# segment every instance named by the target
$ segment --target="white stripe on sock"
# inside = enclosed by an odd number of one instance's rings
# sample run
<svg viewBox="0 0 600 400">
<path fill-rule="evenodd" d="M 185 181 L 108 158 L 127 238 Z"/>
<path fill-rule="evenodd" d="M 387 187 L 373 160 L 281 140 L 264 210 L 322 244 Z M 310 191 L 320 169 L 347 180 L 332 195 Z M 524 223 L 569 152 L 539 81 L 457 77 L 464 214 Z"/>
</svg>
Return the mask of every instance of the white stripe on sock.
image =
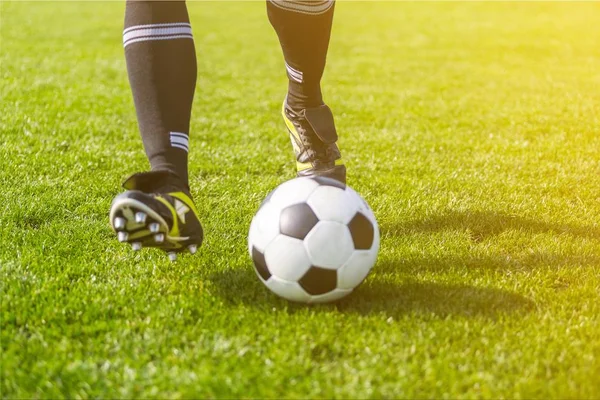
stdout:
<svg viewBox="0 0 600 400">
<path fill-rule="evenodd" d="M 289 75 L 293 80 L 299 83 L 302 83 L 303 81 L 303 73 L 291 67 L 286 63 L 286 68 Z"/>
<path fill-rule="evenodd" d="M 170 132 L 170 140 L 171 146 L 185 150 L 187 153 L 189 145 L 189 140 L 188 136 L 183 133 L 179 132 Z"/>
<path fill-rule="evenodd" d="M 180 27 L 187 27 L 191 28 L 191 27 L 190 23 L 182 22 L 178 22 L 174 23 L 167 23 L 155 24 L 137 25 L 129 27 L 125 29 L 124 28 L 123 34 L 125 34 L 131 31 L 141 29 L 157 28 Z"/>
<path fill-rule="evenodd" d="M 176 35 L 172 36 L 164 36 L 154 37 L 135 39 L 131 40 L 124 44 L 124 48 L 131 44 L 139 42 L 152 41 L 168 40 L 181 39 L 192 39 L 194 38 L 190 35 Z"/>
<path fill-rule="evenodd" d="M 334 0 L 314 1 L 283 0 L 270 0 L 272 4 L 280 8 L 285 9 L 289 11 L 297 12 L 307 14 L 322 14 L 329 10 L 334 4 Z"/>
<path fill-rule="evenodd" d="M 190 145 L 189 144 L 188 140 L 180 138 L 172 137 L 171 138 L 171 144 L 180 144 L 186 146 Z"/>
<path fill-rule="evenodd" d="M 292 72 L 297 75 L 300 76 L 302 76 L 302 72 L 292 67 L 286 62 L 286 66 L 290 72 Z"/>
<path fill-rule="evenodd" d="M 124 46 L 133 43 L 141 41 L 162 40 L 181 38 L 193 38 L 191 27 L 156 27 L 154 28 L 145 28 L 131 31 L 123 35 L 123 40 Z"/>
<path fill-rule="evenodd" d="M 184 151 L 189 152 L 188 148 L 182 145 L 176 144 L 172 144 L 172 147 L 178 148 L 184 150 Z"/>
<path fill-rule="evenodd" d="M 124 47 L 126 47 L 131 44 L 139 42 L 152 41 L 168 40 L 181 39 L 193 39 L 192 35 L 172 35 L 168 36 L 161 36 L 151 37 L 136 39 L 129 40 L 128 42 L 124 43 Z"/>
</svg>

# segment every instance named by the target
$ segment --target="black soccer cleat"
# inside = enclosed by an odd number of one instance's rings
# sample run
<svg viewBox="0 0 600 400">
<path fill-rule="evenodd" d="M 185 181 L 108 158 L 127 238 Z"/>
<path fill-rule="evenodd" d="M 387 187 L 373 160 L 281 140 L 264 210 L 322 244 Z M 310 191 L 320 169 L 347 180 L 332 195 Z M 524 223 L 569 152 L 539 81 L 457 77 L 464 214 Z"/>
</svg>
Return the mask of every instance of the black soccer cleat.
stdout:
<svg viewBox="0 0 600 400">
<path fill-rule="evenodd" d="M 129 242 L 135 252 L 143 247 L 155 247 L 167 251 L 172 262 L 176 259 L 177 253 L 187 250 L 194 255 L 203 242 L 203 230 L 199 221 L 198 212 L 187 189 L 182 189 L 183 185 L 173 185 L 179 179 L 167 171 L 152 171 L 135 174 L 126 180 L 123 186 L 127 191 L 116 196 L 112 203 L 110 211 L 110 223 L 120 242 Z"/>
<path fill-rule="evenodd" d="M 285 100 L 283 104 L 282 114 L 288 130 L 296 158 L 297 176 L 323 176 L 335 179 L 343 183 L 346 183 L 346 169 L 336 142 L 338 138 L 332 113 L 329 107 L 324 104 L 317 107 L 298 110 L 292 109 Z"/>
</svg>

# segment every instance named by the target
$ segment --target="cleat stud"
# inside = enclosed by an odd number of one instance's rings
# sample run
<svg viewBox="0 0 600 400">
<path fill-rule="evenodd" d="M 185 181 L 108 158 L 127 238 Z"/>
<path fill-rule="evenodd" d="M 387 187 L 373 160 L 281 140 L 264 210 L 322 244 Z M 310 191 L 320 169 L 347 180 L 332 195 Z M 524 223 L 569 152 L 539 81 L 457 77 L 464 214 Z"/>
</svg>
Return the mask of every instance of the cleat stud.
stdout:
<svg viewBox="0 0 600 400">
<path fill-rule="evenodd" d="M 137 212 L 135 215 L 135 222 L 139 224 L 141 224 L 145 223 L 147 216 L 144 212 Z"/>
<path fill-rule="evenodd" d="M 169 253 L 168 254 L 169 260 L 173 262 L 174 260 L 175 262 L 177 258 L 177 254 L 175 252 L 171 252 Z"/>
<path fill-rule="evenodd" d="M 191 245 L 189 245 L 188 248 L 189 251 L 192 255 L 196 253 L 197 251 L 197 245 L 193 244 Z"/>
<path fill-rule="evenodd" d="M 118 232 L 118 241 L 121 242 L 126 242 L 128 238 L 128 233 L 123 231 L 119 231 L 121 232 Z"/>
<path fill-rule="evenodd" d="M 124 218 L 118 217 L 114 219 L 113 224 L 113 225 L 116 230 L 120 230 L 124 229 L 126 225 L 126 221 Z"/>
<path fill-rule="evenodd" d="M 154 235 L 154 239 L 156 243 L 162 243 L 164 241 L 165 237 L 166 236 L 162 233 L 158 233 Z"/>
<path fill-rule="evenodd" d="M 133 241 L 132 246 L 133 251 L 138 251 L 142 249 L 142 243 L 140 242 L 134 242 Z"/>
<path fill-rule="evenodd" d="M 159 231 L 160 227 L 159 223 L 154 222 L 149 225 L 149 228 L 150 232 L 155 233 L 157 233 Z"/>
</svg>

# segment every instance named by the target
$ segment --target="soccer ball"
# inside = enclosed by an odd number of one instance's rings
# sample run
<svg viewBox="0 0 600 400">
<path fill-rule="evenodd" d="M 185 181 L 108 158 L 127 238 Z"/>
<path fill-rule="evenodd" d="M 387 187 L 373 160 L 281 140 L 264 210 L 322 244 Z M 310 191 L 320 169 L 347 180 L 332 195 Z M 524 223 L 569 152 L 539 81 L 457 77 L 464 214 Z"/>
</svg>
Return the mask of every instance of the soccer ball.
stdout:
<svg viewBox="0 0 600 400">
<path fill-rule="evenodd" d="M 263 202 L 251 223 L 248 240 L 248 246 L 258 277 L 275 294 L 292 301 L 310 303 L 334 301 L 346 296 L 364 280 L 375 263 L 380 243 L 379 231 L 375 216 L 365 201 L 353 189 L 333 179 L 321 177 L 299 177 L 283 183 L 271 192 Z"/>
</svg>

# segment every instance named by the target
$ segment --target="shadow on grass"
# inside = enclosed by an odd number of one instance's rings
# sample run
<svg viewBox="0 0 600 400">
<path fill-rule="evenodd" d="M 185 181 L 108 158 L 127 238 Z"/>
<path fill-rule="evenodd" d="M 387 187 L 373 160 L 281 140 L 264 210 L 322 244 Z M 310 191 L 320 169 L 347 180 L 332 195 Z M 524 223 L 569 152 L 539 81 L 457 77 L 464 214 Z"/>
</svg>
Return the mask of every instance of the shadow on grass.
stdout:
<svg viewBox="0 0 600 400">
<path fill-rule="evenodd" d="M 414 233 L 425 233 L 446 230 L 470 230 L 473 242 L 480 242 L 491 236 L 496 235 L 508 230 L 520 230 L 533 233 L 544 233 L 565 234 L 594 239 L 600 239 L 600 227 L 594 226 L 582 226 L 570 224 L 551 223 L 503 213 L 484 211 L 463 212 L 449 211 L 445 213 L 430 216 L 425 219 L 385 225 L 381 227 L 382 233 L 397 236 Z"/>
<path fill-rule="evenodd" d="M 499 315 L 529 312 L 535 307 L 534 302 L 521 295 L 501 289 L 461 285 L 411 281 L 397 285 L 373 279 L 367 281 L 361 286 L 347 299 L 343 300 L 334 307 L 343 312 L 353 312 L 365 315 L 373 313 L 382 313 L 393 317 L 408 313 L 426 315 L 433 315 L 437 317 L 455 316 L 495 318 Z"/>
<path fill-rule="evenodd" d="M 384 280 L 386 275 L 379 275 L 369 278 L 348 297 L 336 303 L 321 305 L 310 305 L 311 309 L 326 312 L 335 311 L 345 313 L 354 313 L 363 315 L 380 314 L 395 317 L 410 313 L 443 317 L 452 315 L 457 316 L 494 318 L 501 314 L 527 312 L 534 308 L 534 303 L 524 296 L 501 289 L 427 282 L 407 281 L 398 284 Z M 229 305 L 243 305 L 270 310 L 275 307 L 293 313 L 306 310 L 307 306 L 288 302 L 278 298 L 262 285 L 251 267 L 242 269 L 228 269 L 214 274 L 209 278 L 218 295 Z"/>
<path fill-rule="evenodd" d="M 404 259 L 391 262 L 381 262 L 377 264 L 376 268 L 379 273 L 393 273 L 413 274 L 425 272 L 441 273 L 451 271 L 501 271 L 524 272 L 546 267 L 556 268 L 567 267 L 600 265 L 600 255 L 586 254 L 563 254 L 546 252 L 523 254 L 490 254 L 485 256 L 468 254 L 462 255 L 421 256 L 417 255 L 411 255 Z"/>
</svg>

